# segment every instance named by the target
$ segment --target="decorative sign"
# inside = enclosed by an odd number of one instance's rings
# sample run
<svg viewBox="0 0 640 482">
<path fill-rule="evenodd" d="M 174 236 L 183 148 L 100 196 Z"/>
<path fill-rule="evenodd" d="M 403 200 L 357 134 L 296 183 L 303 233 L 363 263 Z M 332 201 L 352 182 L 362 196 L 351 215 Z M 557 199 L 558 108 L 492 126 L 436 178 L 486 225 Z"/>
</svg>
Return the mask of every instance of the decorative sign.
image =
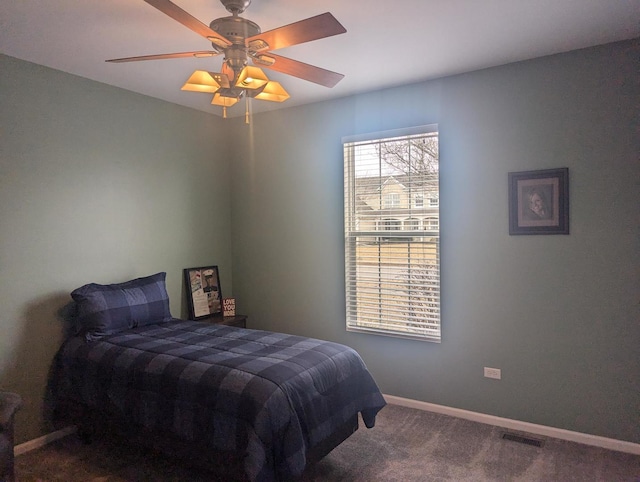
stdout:
<svg viewBox="0 0 640 482">
<path fill-rule="evenodd" d="M 224 298 L 223 301 L 223 316 L 235 316 L 236 313 L 235 308 L 235 298 Z"/>
</svg>

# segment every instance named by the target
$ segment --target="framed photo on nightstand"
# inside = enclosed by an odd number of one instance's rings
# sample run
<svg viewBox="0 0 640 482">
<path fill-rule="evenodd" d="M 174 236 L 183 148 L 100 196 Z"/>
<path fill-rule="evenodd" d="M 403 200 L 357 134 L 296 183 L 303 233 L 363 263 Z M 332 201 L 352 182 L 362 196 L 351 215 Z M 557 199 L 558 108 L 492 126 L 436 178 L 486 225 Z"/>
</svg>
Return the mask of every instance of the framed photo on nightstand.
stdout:
<svg viewBox="0 0 640 482">
<path fill-rule="evenodd" d="M 189 315 L 190 319 L 196 320 L 203 319 L 222 312 L 222 297 L 218 267 L 216 266 L 207 266 L 205 267 L 197 267 L 184 269 L 184 273 L 188 302 Z"/>
</svg>

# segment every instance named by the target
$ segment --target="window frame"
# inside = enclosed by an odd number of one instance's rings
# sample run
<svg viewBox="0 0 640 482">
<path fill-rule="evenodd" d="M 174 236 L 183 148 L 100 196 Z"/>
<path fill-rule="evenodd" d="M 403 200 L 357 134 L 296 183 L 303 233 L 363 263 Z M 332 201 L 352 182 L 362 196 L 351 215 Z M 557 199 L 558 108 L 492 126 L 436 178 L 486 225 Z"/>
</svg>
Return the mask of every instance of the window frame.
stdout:
<svg viewBox="0 0 640 482">
<path fill-rule="evenodd" d="M 393 217 L 404 208 L 394 204 L 393 209 L 386 205 L 386 193 L 377 206 L 379 214 L 358 214 L 358 202 L 364 202 L 356 192 L 359 188 L 357 169 L 357 146 L 395 141 L 434 137 L 439 140 L 438 124 L 433 124 L 411 128 L 346 137 L 342 139 L 344 152 L 345 210 L 344 214 L 346 325 L 348 331 L 437 342 L 441 342 L 441 298 L 440 225 L 439 221 L 440 205 L 440 161 L 437 153 L 435 181 L 438 202 L 433 205 L 433 171 L 428 175 L 418 176 L 418 183 L 429 183 L 430 192 L 412 193 L 410 187 L 405 202 L 409 220 L 419 211 L 420 227 L 413 229 L 405 220 L 393 230 L 395 240 L 388 236 L 389 209 L 393 210 Z M 406 246 L 407 255 L 403 254 L 394 274 L 390 274 L 391 267 L 390 258 L 380 254 L 380 250 L 394 246 L 404 250 Z M 371 177 L 372 190 L 376 180 L 380 190 L 393 175 L 381 172 Z M 370 312 L 371 306 L 380 306 L 377 320 L 372 321 L 364 315 L 365 321 L 358 321 L 358 312 Z M 365 244 L 378 247 L 378 256 L 358 254 Z M 362 230 L 360 221 L 365 218 L 374 220 L 374 231 Z M 433 254 L 425 265 L 426 255 L 415 255 L 421 245 L 426 246 Z M 372 279 L 371 270 L 378 271 L 374 283 L 378 288 L 365 287 L 364 278 L 368 282 Z M 394 312 L 388 322 L 381 311 Z M 423 197 L 423 206 L 415 206 L 416 197 Z M 436 224 L 430 223 L 427 230 L 426 221 L 435 217 Z M 394 284 L 396 288 L 394 296 L 388 294 Z M 381 225 L 386 227 L 385 231 L 380 230 Z M 362 274 L 366 268 L 370 274 Z"/>
<path fill-rule="evenodd" d="M 383 195 L 383 204 L 382 209 L 397 209 L 400 205 L 400 197 L 399 193 L 395 192 L 390 192 L 392 193 L 387 193 Z"/>
</svg>

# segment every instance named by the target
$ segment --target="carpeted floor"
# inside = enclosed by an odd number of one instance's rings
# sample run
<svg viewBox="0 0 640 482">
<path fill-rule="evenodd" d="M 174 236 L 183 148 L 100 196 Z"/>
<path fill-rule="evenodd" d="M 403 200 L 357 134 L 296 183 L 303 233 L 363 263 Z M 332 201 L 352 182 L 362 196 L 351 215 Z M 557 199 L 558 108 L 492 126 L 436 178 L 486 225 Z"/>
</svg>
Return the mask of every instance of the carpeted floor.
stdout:
<svg viewBox="0 0 640 482">
<path fill-rule="evenodd" d="M 619 481 L 640 482 L 640 456 L 611 451 L 549 438 L 539 447 L 502 439 L 503 429 L 456 418 L 393 405 L 389 405 L 379 414 L 375 429 L 367 430 L 362 424 L 358 431 L 321 461 L 309 468 L 302 478 L 302 482 L 339 481 L 347 482 L 402 481 Z M 19 481 L 109 482 L 140 481 L 181 482 L 216 481 L 216 474 L 195 468 L 189 461 L 173 459 L 155 452 L 136 447 L 122 439 L 110 438 L 85 445 L 73 435 L 42 448 L 16 457 L 16 474 Z"/>
</svg>

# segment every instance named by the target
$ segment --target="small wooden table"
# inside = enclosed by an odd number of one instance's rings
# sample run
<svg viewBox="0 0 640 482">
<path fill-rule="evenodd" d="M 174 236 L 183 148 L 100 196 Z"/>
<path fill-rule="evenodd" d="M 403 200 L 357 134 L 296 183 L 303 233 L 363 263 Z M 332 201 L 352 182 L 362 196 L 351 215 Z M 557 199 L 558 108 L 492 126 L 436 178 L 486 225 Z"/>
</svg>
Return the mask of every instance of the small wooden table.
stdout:
<svg viewBox="0 0 640 482">
<path fill-rule="evenodd" d="M 216 315 L 202 320 L 203 321 L 232 326 L 243 328 L 246 328 L 247 315 L 242 315 L 228 316 L 224 317 L 220 315 Z"/>
</svg>

